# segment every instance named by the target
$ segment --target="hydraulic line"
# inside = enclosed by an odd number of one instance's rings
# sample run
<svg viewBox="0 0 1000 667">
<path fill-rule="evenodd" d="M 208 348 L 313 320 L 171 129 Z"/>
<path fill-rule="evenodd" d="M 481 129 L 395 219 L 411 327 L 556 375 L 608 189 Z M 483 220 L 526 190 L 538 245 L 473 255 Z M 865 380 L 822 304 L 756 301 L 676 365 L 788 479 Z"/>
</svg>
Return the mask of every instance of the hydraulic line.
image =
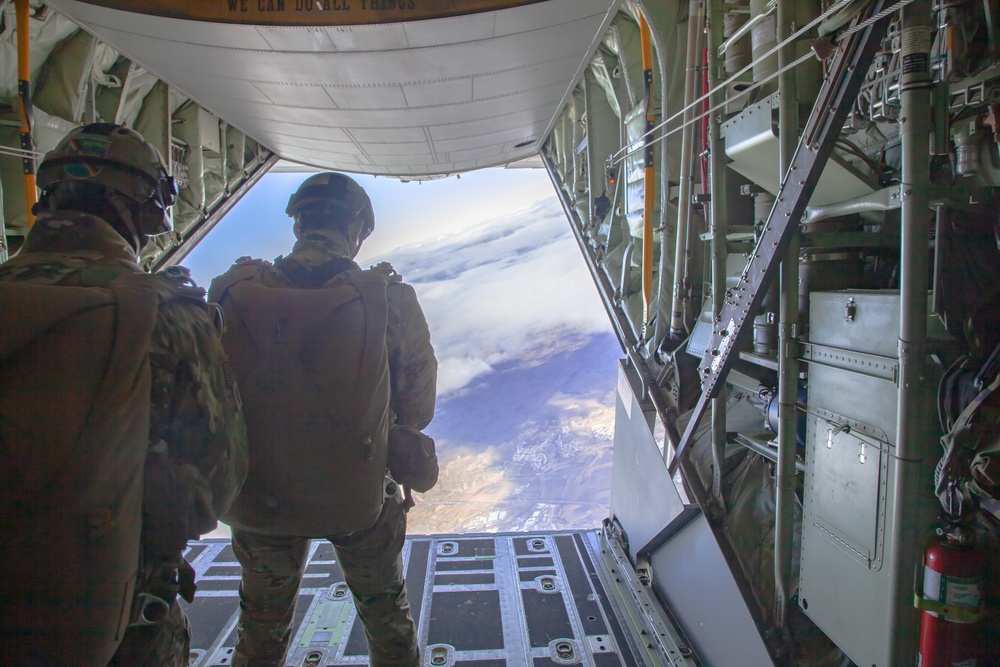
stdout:
<svg viewBox="0 0 1000 667">
<path fill-rule="evenodd" d="M 655 314 L 650 313 L 656 324 L 651 338 L 659 346 L 668 336 L 670 321 L 667 309 L 672 305 L 664 295 L 669 295 L 673 285 L 673 258 L 669 251 L 672 247 L 667 241 L 668 234 L 672 238 L 668 230 L 673 219 L 669 203 L 670 185 L 676 176 L 669 151 L 665 148 L 658 153 L 660 171 L 658 179 L 660 212 L 656 233 L 660 244 L 658 263 L 658 275 L 653 289 L 657 297 Z M 655 61 L 662 63 L 667 52 L 665 42 L 669 40 L 658 27 L 658 23 L 651 14 L 654 8 L 638 2 L 635 10 L 642 13 L 649 26 Z M 671 83 L 668 77 L 669 68 L 660 66 L 659 71 L 660 91 L 668 91 Z M 662 113 L 666 113 L 667 93 L 661 92 L 660 96 Z M 671 436 L 671 429 L 667 428 L 668 441 Z"/>
<path fill-rule="evenodd" d="M 687 291 L 686 279 L 688 254 L 688 237 L 690 230 L 693 157 L 695 150 L 694 124 L 695 107 L 693 102 L 697 96 L 697 89 L 703 20 L 703 1 L 693 0 L 689 4 L 684 102 L 686 108 L 684 129 L 681 136 L 681 159 L 678 194 L 678 213 L 676 235 L 675 261 L 670 336 L 681 339 L 687 334 L 685 318 Z"/>
<path fill-rule="evenodd" d="M 33 120 L 31 93 L 30 57 L 29 0 L 15 0 L 18 64 L 18 87 L 20 126 L 20 140 L 21 148 L 24 153 L 22 160 L 24 174 L 23 178 L 27 210 L 27 219 L 29 228 L 34 222 L 33 207 L 37 200 L 34 153 L 34 148 L 32 136 Z"/>
</svg>

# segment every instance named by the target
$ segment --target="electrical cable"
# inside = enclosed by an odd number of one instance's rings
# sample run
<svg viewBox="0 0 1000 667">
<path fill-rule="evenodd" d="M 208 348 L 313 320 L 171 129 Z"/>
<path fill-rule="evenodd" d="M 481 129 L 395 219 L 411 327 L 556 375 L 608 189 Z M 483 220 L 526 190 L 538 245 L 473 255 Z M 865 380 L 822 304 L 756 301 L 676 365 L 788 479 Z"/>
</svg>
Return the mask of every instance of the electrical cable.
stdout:
<svg viewBox="0 0 1000 667">
<path fill-rule="evenodd" d="M 35 150 L 31 150 L 31 151 L 8 146 L 0 146 L 0 155 L 5 155 L 17 158 L 29 158 L 39 159 L 43 157 L 46 153 Z"/>
</svg>

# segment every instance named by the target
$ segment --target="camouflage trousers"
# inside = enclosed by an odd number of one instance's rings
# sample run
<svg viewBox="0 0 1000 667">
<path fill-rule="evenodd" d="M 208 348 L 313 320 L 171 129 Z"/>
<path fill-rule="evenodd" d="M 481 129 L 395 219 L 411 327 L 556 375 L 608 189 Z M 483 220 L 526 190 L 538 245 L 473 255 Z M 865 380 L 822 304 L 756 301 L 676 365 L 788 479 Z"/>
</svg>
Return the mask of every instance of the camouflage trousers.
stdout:
<svg viewBox="0 0 1000 667">
<path fill-rule="evenodd" d="M 124 636 L 123 640 L 108 667 L 187 667 L 190 661 L 190 629 L 189 622 L 178 602 L 174 600 L 165 619 L 153 625 L 139 626 L 130 626 Z"/>
<path fill-rule="evenodd" d="M 378 519 L 370 528 L 344 536 L 326 537 L 333 545 L 366 635 L 371 667 L 419 667 L 420 659 L 415 627 L 406 595 L 401 554 L 405 536 L 406 518 L 401 502 L 396 498 L 387 500 Z M 235 553 L 242 566 L 242 578 L 240 587 L 241 609 L 233 667 L 278 667 L 282 665 L 288 648 L 298 592 L 308 556 L 310 538 L 263 535 L 234 528 L 232 541 Z"/>
</svg>

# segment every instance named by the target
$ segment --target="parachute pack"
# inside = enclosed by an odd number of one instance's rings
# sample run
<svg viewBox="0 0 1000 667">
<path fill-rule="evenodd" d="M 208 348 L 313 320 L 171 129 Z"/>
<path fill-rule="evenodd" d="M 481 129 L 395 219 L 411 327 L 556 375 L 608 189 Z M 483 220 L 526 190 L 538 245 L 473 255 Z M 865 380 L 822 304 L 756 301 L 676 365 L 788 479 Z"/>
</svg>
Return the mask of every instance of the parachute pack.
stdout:
<svg viewBox="0 0 1000 667">
<path fill-rule="evenodd" d="M 244 404 L 250 453 L 249 474 L 241 492 L 224 520 L 236 527 L 263 534 L 320 537 L 353 532 L 373 524 L 382 509 L 390 416 L 390 384 L 386 339 L 388 274 L 381 270 L 347 269 L 315 289 L 292 288 L 269 263 L 244 260 L 213 281 L 208 298 L 220 304 L 226 320 L 224 345 L 233 363 Z"/>
<path fill-rule="evenodd" d="M 130 620 L 134 591 L 141 573 L 140 555 L 144 469 L 149 437 L 150 405 L 150 373 L 148 349 L 160 304 L 177 296 L 178 288 L 170 279 L 144 274 L 129 274 L 100 287 L 76 287 L 0 282 L 0 312 L 6 313 L 0 335 L 0 490 L 4 547 L 0 552 L 0 641 L 8 664 L 99 665 L 110 661 Z"/>
</svg>

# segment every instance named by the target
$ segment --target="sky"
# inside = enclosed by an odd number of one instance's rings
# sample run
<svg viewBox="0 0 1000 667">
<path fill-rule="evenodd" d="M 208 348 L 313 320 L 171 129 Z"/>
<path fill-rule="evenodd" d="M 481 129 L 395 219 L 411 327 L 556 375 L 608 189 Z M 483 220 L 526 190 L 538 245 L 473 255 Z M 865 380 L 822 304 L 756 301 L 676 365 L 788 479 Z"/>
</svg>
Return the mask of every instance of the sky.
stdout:
<svg viewBox="0 0 1000 667">
<path fill-rule="evenodd" d="M 439 366 L 438 396 L 452 395 L 505 362 L 552 354 L 589 336 L 611 332 L 611 326 L 547 173 L 542 169 L 491 168 L 433 181 L 404 183 L 388 177 L 354 176 L 372 198 L 377 225 L 356 259 L 364 268 L 386 259 L 414 287 L 427 318 Z M 196 282 L 205 287 L 242 255 L 271 259 L 288 252 L 294 242 L 290 219 L 283 213 L 289 196 L 309 173 L 274 173 L 266 175 L 181 263 L 191 269 Z"/>
</svg>

